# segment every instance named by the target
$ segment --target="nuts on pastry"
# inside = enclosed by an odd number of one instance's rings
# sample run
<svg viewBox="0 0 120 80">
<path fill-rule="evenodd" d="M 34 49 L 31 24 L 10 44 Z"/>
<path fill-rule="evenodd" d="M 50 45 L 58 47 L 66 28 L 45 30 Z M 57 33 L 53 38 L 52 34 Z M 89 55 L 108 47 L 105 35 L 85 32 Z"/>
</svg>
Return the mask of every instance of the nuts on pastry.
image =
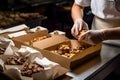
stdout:
<svg viewBox="0 0 120 80">
<path fill-rule="evenodd" d="M 67 44 L 63 44 L 59 46 L 57 50 L 51 50 L 52 53 L 58 54 L 67 58 L 71 58 L 72 57 L 76 54 L 80 53 L 81 52 L 85 49 L 87 48 L 81 47 L 77 49 L 71 49 L 71 47 Z"/>
<path fill-rule="evenodd" d="M 43 69 L 45 68 L 40 65 L 36 63 L 26 63 L 21 70 L 21 74 L 24 76 L 26 76 L 31 77 L 33 73 L 35 73 L 45 70 Z"/>
<path fill-rule="evenodd" d="M 27 57 L 21 56 L 21 57 L 14 55 L 9 57 L 8 57 L 6 61 L 6 64 L 11 65 L 22 65 L 27 59 Z"/>
</svg>

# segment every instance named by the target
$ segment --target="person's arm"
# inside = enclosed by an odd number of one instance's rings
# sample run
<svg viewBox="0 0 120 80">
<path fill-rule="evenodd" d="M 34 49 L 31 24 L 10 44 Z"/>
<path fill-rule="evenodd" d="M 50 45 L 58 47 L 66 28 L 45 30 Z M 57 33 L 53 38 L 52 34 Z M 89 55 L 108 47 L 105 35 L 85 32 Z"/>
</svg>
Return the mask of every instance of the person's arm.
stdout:
<svg viewBox="0 0 120 80">
<path fill-rule="evenodd" d="M 96 45 L 96 44 L 101 42 L 105 40 L 116 40 L 120 39 L 120 27 L 114 27 L 116 28 L 112 28 L 97 30 L 88 30 L 88 31 L 84 33 L 79 36 L 78 41 L 81 42 L 86 43 L 92 45 Z"/>
<path fill-rule="evenodd" d="M 88 30 L 88 26 L 86 22 L 84 22 L 83 17 L 83 13 L 84 7 L 81 6 L 75 3 L 74 3 L 72 7 L 71 14 L 72 18 L 74 22 L 74 24 L 71 30 L 72 35 L 76 38 L 78 37 L 79 32 L 83 29 Z"/>
<path fill-rule="evenodd" d="M 80 18 L 81 20 L 83 17 L 83 13 L 84 7 L 77 5 L 79 4 L 74 3 L 71 10 L 71 15 L 74 22 L 75 22 L 75 20 Z"/>
<path fill-rule="evenodd" d="M 117 28 L 113 28 L 105 29 L 104 32 L 106 39 L 120 39 L 120 27 L 115 27 Z"/>
</svg>

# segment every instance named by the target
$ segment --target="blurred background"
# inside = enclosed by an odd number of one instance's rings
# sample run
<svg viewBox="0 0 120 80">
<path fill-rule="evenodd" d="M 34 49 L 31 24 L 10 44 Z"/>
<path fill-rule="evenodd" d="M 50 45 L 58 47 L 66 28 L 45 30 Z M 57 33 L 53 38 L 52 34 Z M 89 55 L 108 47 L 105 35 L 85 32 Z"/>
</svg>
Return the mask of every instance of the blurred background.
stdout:
<svg viewBox="0 0 120 80">
<path fill-rule="evenodd" d="M 73 38 L 70 31 L 71 31 L 71 26 L 72 28 L 73 22 L 71 16 L 71 8 L 74 1 L 75 0 L 0 0 L 0 28 L 6 28 L 14 26 L 21 24 L 25 24 L 31 28 L 40 25 L 47 28 L 50 32 L 54 30 L 60 30 L 66 32 L 66 36 L 70 38 Z M 89 7 L 88 6 L 85 10 L 84 20 L 88 23 L 89 27 L 90 29 L 91 27 L 91 23 L 93 16 Z"/>
</svg>

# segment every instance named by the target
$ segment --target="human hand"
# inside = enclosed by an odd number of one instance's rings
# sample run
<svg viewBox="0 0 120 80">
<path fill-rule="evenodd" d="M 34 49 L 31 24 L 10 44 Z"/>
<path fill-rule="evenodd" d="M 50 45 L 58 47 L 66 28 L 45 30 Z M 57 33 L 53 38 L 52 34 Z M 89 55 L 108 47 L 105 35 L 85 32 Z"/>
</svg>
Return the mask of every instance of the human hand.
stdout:
<svg viewBox="0 0 120 80">
<path fill-rule="evenodd" d="M 88 30 L 88 26 L 86 22 L 85 23 L 82 19 L 78 18 L 80 19 L 76 19 L 73 26 L 71 30 L 71 34 L 76 38 L 78 37 L 80 31 L 84 29 L 84 30 Z"/>
<path fill-rule="evenodd" d="M 101 42 L 106 39 L 104 32 L 104 30 L 89 30 L 84 33 L 80 35 L 79 34 L 78 41 L 82 43 L 86 43 L 90 45 L 96 45 L 96 44 Z"/>
</svg>

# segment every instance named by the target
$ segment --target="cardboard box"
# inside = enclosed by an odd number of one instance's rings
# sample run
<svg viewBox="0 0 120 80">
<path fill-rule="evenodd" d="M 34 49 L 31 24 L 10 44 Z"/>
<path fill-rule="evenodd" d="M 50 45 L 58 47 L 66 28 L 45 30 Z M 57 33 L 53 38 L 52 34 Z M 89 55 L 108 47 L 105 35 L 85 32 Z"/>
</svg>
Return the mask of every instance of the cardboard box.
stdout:
<svg viewBox="0 0 120 80">
<path fill-rule="evenodd" d="M 57 45 L 61 43 L 70 43 L 70 40 L 66 37 L 63 35 L 53 35 L 52 37 L 39 41 L 33 43 L 33 47 L 39 49 L 44 49 L 51 48 L 53 46 Z"/>
<path fill-rule="evenodd" d="M 16 47 L 19 47 L 19 49 L 21 45 L 33 46 L 30 44 L 31 41 L 39 37 L 46 36 L 50 36 L 48 34 L 48 30 L 41 30 L 43 31 L 39 31 L 32 33 L 31 33 L 21 36 L 12 38 L 13 42 L 15 43 Z"/>
<path fill-rule="evenodd" d="M 55 53 L 50 52 L 50 50 L 54 50 L 58 48 L 59 45 L 63 43 L 67 43 L 71 45 L 71 47 L 75 47 L 79 46 L 79 43 L 75 40 L 71 40 L 70 42 L 72 43 L 69 43 L 69 41 L 64 42 L 66 41 L 64 41 L 61 43 L 52 44 L 54 42 L 53 40 L 51 44 L 51 42 L 50 40 L 49 43 L 46 39 L 47 42 L 45 42 L 49 45 L 43 46 L 42 47 L 42 48 L 40 46 L 36 44 L 34 44 L 34 47 L 39 50 L 43 49 L 45 50 L 42 50 L 43 56 L 47 57 L 48 59 L 60 64 L 61 65 L 66 68 L 68 69 L 72 69 L 76 67 L 77 65 L 82 63 L 87 60 L 97 55 L 99 55 L 99 52 L 101 48 L 101 43 L 98 44 L 94 46 L 92 46 L 84 50 L 78 54 L 75 54 L 73 57 L 69 58 L 64 57 L 58 54 L 53 54 Z M 60 38 L 60 40 L 64 40 L 61 38 Z M 59 40 L 56 40 L 56 42 L 59 41 Z M 38 44 L 40 43 L 38 42 L 37 42 Z M 49 47 L 46 47 L 47 46 Z"/>
</svg>

